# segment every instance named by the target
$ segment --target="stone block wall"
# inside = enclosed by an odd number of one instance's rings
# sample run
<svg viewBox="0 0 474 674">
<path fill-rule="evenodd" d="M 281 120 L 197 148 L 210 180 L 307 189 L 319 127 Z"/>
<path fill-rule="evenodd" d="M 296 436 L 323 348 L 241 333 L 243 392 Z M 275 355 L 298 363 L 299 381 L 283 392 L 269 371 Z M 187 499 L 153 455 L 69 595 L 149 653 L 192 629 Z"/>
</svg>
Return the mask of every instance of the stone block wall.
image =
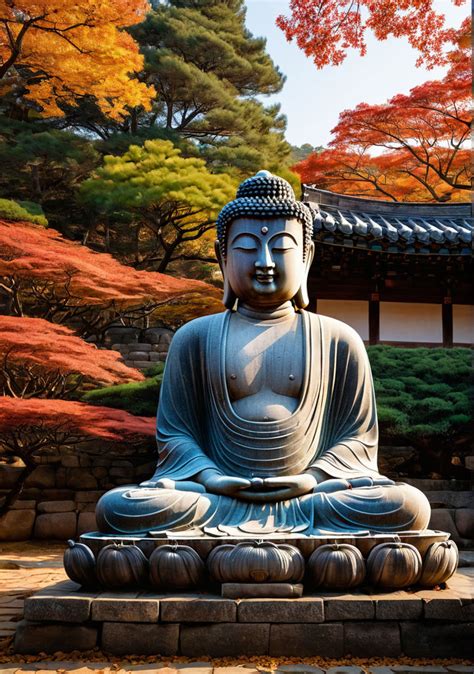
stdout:
<svg viewBox="0 0 474 674">
<path fill-rule="evenodd" d="M 152 475 L 156 465 L 157 456 L 155 448 L 140 448 L 115 445 L 105 448 L 103 444 L 94 449 L 77 447 L 75 453 L 65 450 L 40 458 L 41 462 L 27 480 L 20 496 L 0 522 L 0 541 L 26 540 L 30 538 L 56 540 L 76 539 L 81 533 L 96 530 L 95 507 L 98 500 L 105 491 L 124 484 L 139 483 Z M 0 464 L 0 500 L 7 495 L 8 491 L 16 482 L 23 468 L 17 465 Z"/>
<path fill-rule="evenodd" d="M 147 369 L 157 362 L 165 362 L 170 344 L 174 333 L 170 330 L 163 328 L 150 328 L 143 330 L 137 328 L 125 327 L 115 327 L 107 330 L 105 341 L 105 346 L 113 350 L 120 352 L 122 358 L 127 366 L 143 370 Z"/>
</svg>

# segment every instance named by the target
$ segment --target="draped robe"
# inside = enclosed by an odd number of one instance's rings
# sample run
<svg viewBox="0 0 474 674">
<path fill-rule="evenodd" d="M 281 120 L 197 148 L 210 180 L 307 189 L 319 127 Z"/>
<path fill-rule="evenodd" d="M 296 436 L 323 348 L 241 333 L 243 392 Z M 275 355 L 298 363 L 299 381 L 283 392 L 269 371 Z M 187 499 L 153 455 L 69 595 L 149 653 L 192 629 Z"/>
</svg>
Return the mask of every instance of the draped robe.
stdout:
<svg viewBox="0 0 474 674">
<path fill-rule="evenodd" d="M 247 478 L 281 476 L 299 474 L 310 468 L 318 468 L 334 478 L 378 477 L 377 460 L 378 427 L 371 371 L 363 341 L 352 328 L 334 319 L 302 311 L 304 376 L 298 407 L 288 418 L 275 421 L 251 421 L 237 415 L 228 394 L 225 375 L 226 345 L 231 311 L 193 320 L 177 332 L 170 347 L 162 385 L 157 423 L 158 466 L 155 478 L 170 478 L 177 481 L 176 490 L 121 487 L 106 494 L 98 504 L 97 515 L 101 530 L 131 533 L 196 527 L 237 526 L 250 521 L 271 522 L 282 530 L 304 529 L 308 532 L 343 531 L 395 531 L 426 528 L 429 517 L 429 505 L 422 493 L 407 485 L 360 487 L 328 494 L 316 493 L 278 503 L 250 503 L 226 496 L 180 490 L 179 482 L 189 480 L 202 470 L 213 467 L 223 474 Z"/>
</svg>

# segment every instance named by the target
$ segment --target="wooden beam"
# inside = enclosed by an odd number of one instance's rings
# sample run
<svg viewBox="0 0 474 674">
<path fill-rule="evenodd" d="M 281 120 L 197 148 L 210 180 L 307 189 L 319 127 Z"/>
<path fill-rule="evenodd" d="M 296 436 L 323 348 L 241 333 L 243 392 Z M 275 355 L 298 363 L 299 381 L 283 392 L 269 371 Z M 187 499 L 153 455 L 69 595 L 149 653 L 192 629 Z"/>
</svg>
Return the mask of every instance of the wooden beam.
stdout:
<svg viewBox="0 0 474 674">
<path fill-rule="evenodd" d="M 449 294 L 443 298 L 442 311 L 442 322 L 443 342 L 443 346 L 448 348 L 453 346 L 453 313 L 452 298 Z"/>
<path fill-rule="evenodd" d="M 374 292 L 370 294 L 369 303 L 369 344 L 372 345 L 379 343 L 380 335 L 380 296 L 378 292 Z"/>
</svg>

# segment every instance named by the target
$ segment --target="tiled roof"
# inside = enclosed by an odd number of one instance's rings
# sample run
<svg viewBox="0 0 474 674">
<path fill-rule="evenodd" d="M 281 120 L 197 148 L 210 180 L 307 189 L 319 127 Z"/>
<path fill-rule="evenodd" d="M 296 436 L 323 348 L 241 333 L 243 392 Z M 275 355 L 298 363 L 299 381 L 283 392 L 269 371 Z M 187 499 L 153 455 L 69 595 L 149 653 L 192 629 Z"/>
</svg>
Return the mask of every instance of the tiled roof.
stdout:
<svg viewBox="0 0 474 674">
<path fill-rule="evenodd" d="M 472 255 L 474 223 L 470 203 L 446 203 L 390 202 L 337 194 L 305 185 L 303 189 L 303 200 L 312 204 L 317 210 L 314 225 L 315 239 L 330 244 L 384 251 L 423 254 Z"/>
</svg>

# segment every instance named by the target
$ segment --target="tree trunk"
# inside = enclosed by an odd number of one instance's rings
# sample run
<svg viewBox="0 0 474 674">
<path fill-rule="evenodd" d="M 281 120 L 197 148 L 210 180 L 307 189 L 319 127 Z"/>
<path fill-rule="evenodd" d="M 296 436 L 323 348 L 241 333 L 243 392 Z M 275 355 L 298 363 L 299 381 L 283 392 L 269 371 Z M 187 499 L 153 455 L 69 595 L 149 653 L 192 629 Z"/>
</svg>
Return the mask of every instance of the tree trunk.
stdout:
<svg viewBox="0 0 474 674">
<path fill-rule="evenodd" d="M 16 483 L 9 492 L 0 506 L 0 517 L 6 514 L 22 492 L 27 479 L 37 466 L 37 464 L 33 462 L 28 462 Z"/>
</svg>

